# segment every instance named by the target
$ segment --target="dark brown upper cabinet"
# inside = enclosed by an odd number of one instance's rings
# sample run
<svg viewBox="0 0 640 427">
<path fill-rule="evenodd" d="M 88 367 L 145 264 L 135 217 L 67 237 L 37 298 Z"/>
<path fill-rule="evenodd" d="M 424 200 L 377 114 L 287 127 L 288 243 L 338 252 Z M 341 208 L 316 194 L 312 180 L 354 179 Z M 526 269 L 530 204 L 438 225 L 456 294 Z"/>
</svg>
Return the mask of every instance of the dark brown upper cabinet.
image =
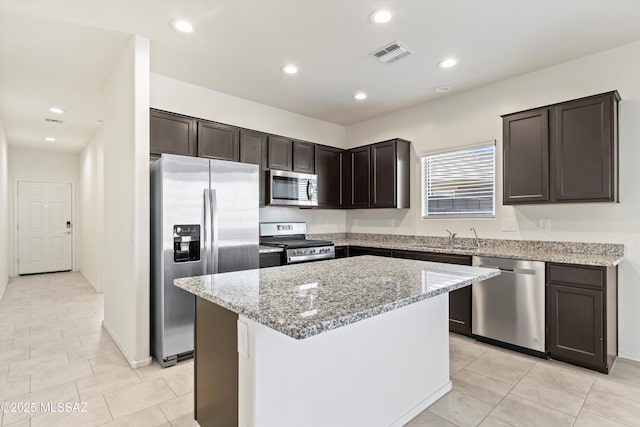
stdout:
<svg viewBox="0 0 640 427">
<path fill-rule="evenodd" d="M 196 120 L 193 118 L 151 109 L 150 112 L 150 153 L 156 157 L 164 153 L 192 156 L 196 156 Z"/>
<path fill-rule="evenodd" d="M 313 174 L 315 173 L 315 164 L 314 159 L 315 155 L 314 144 L 309 142 L 299 141 L 293 141 L 293 171 L 297 172 Z"/>
<path fill-rule="evenodd" d="M 267 160 L 267 134 L 253 130 L 241 129 L 240 132 L 240 162 L 259 165 L 260 167 L 259 183 L 260 187 L 259 194 L 259 202 L 260 206 L 265 206 L 265 201 L 266 191 L 265 187 Z"/>
<path fill-rule="evenodd" d="M 268 146 L 267 165 L 269 169 L 287 170 L 290 171 L 293 169 L 292 148 L 292 140 L 284 137 L 269 135 L 268 140 Z"/>
<path fill-rule="evenodd" d="M 503 204 L 601 202 L 618 202 L 618 105 L 620 97 L 617 91 L 606 93 L 503 116 L 504 181 L 503 192 Z"/>
<path fill-rule="evenodd" d="M 345 207 L 352 208 L 370 208 L 370 181 L 371 175 L 370 171 L 371 155 L 371 146 L 365 146 L 352 149 L 345 152 L 344 160 L 343 179 L 343 191 Z"/>
<path fill-rule="evenodd" d="M 401 139 L 396 139 L 373 144 L 371 147 L 371 207 L 376 208 L 409 208 L 410 188 L 409 164 L 410 158 L 409 142 Z"/>
<path fill-rule="evenodd" d="M 332 147 L 320 145 L 315 145 L 315 172 L 318 178 L 318 206 L 326 208 L 338 208 L 343 207 L 342 171 L 344 150 Z"/>
<path fill-rule="evenodd" d="M 232 161 L 239 161 L 239 128 L 219 123 L 204 121 L 198 121 L 198 156 L 208 158 Z"/>
<path fill-rule="evenodd" d="M 611 368 L 618 352 L 617 339 L 617 267 L 603 267 L 547 263 L 547 349 L 552 358 L 607 373 Z"/>
<path fill-rule="evenodd" d="M 510 204 L 549 201 L 549 112 L 547 108 L 530 111 L 511 115 L 504 118 L 503 123 L 504 167 L 504 204 Z"/>
</svg>

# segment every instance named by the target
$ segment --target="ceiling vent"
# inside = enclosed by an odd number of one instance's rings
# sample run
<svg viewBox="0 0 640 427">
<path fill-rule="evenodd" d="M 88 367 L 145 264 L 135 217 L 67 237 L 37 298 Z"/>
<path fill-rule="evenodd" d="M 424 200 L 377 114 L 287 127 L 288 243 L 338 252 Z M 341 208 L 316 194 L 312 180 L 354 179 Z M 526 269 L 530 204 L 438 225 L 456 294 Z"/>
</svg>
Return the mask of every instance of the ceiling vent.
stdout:
<svg viewBox="0 0 640 427">
<path fill-rule="evenodd" d="M 411 49 L 396 40 L 386 46 L 371 53 L 375 57 L 379 60 L 385 63 L 391 63 L 403 58 L 413 53 Z"/>
<path fill-rule="evenodd" d="M 45 118 L 45 122 L 49 123 L 62 124 L 65 122 L 62 120 L 49 118 Z"/>
</svg>

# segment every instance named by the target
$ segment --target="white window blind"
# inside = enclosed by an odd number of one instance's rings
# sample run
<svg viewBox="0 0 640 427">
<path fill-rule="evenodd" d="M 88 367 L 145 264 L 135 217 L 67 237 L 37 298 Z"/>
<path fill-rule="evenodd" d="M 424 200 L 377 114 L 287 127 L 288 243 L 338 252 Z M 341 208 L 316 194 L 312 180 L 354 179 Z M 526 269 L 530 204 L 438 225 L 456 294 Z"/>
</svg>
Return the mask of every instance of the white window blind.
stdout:
<svg viewBox="0 0 640 427">
<path fill-rule="evenodd" d="M 421 157 L 422 171 L 422 192 L 423 196 L 422 217 L 431 218 L 449 216 L 495 216 L 495 143 L 491 142 L 483 145 L 425 156 Z"/>
</svg>

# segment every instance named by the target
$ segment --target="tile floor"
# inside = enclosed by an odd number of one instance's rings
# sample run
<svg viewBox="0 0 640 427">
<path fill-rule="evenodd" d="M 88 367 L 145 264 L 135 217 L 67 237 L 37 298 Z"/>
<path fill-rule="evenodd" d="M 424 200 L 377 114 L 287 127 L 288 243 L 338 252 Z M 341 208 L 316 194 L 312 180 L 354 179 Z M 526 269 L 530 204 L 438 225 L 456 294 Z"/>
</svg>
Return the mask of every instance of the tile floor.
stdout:
<svg viewBox="0 0 640 427">
<path fill-rule="evenodd" d="M 155 364 L 135 370 L 131 369 L 100 323 L 103 317 L 103 300 L 79 273 L 59 273 L 11 279 L 0 305 L 0 402 L 86 402 L 86 413 L 23 413 L 5 412 L 1 414 L 0 426 L 148 426 L 198 426 L 193 419 L 193 361 L 164 370 Z M 640 426 L 640 363 L 619 360 L 612 374 L 607 376 L 554 361 L 545 361 L 490 346 L 453 334 L 450 340 L 452 391 L 410 422 L 407 426 L 574 426 L 579 427 Z"/>
</svg>

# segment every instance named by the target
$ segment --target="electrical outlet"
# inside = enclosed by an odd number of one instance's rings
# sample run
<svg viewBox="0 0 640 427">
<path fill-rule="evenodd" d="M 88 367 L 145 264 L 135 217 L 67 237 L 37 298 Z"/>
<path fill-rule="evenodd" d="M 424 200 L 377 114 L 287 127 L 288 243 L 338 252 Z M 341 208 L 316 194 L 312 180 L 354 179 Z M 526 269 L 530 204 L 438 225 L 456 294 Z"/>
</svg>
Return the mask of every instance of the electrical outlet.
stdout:
<svg viewBox="0 0 640 427">
<path fill-rule="evenodd" d="M 504 218 L 502 221 L 502 231 L 505 232 L 515 232 L 516 230 L 516 226 L 515 219 L 513 218 Z"/>
<path fill-rule="evenodd" d="M 248 358 L 249 356 L 249 347 L 248 326 L 244 321 L 237 320 L 237 344 L 238 348 L 237 349 L 239 355 Z"/>
<path fill-rule="evenodd" d="M 550 225 L 551 227 L 550 219 L 548 218 L 542 218 L 544 219 L 539 219 L 539 224 L 538 222 L 539 228 L 539 232 L 546 233 L 550 232 Z"/>
</svg>

